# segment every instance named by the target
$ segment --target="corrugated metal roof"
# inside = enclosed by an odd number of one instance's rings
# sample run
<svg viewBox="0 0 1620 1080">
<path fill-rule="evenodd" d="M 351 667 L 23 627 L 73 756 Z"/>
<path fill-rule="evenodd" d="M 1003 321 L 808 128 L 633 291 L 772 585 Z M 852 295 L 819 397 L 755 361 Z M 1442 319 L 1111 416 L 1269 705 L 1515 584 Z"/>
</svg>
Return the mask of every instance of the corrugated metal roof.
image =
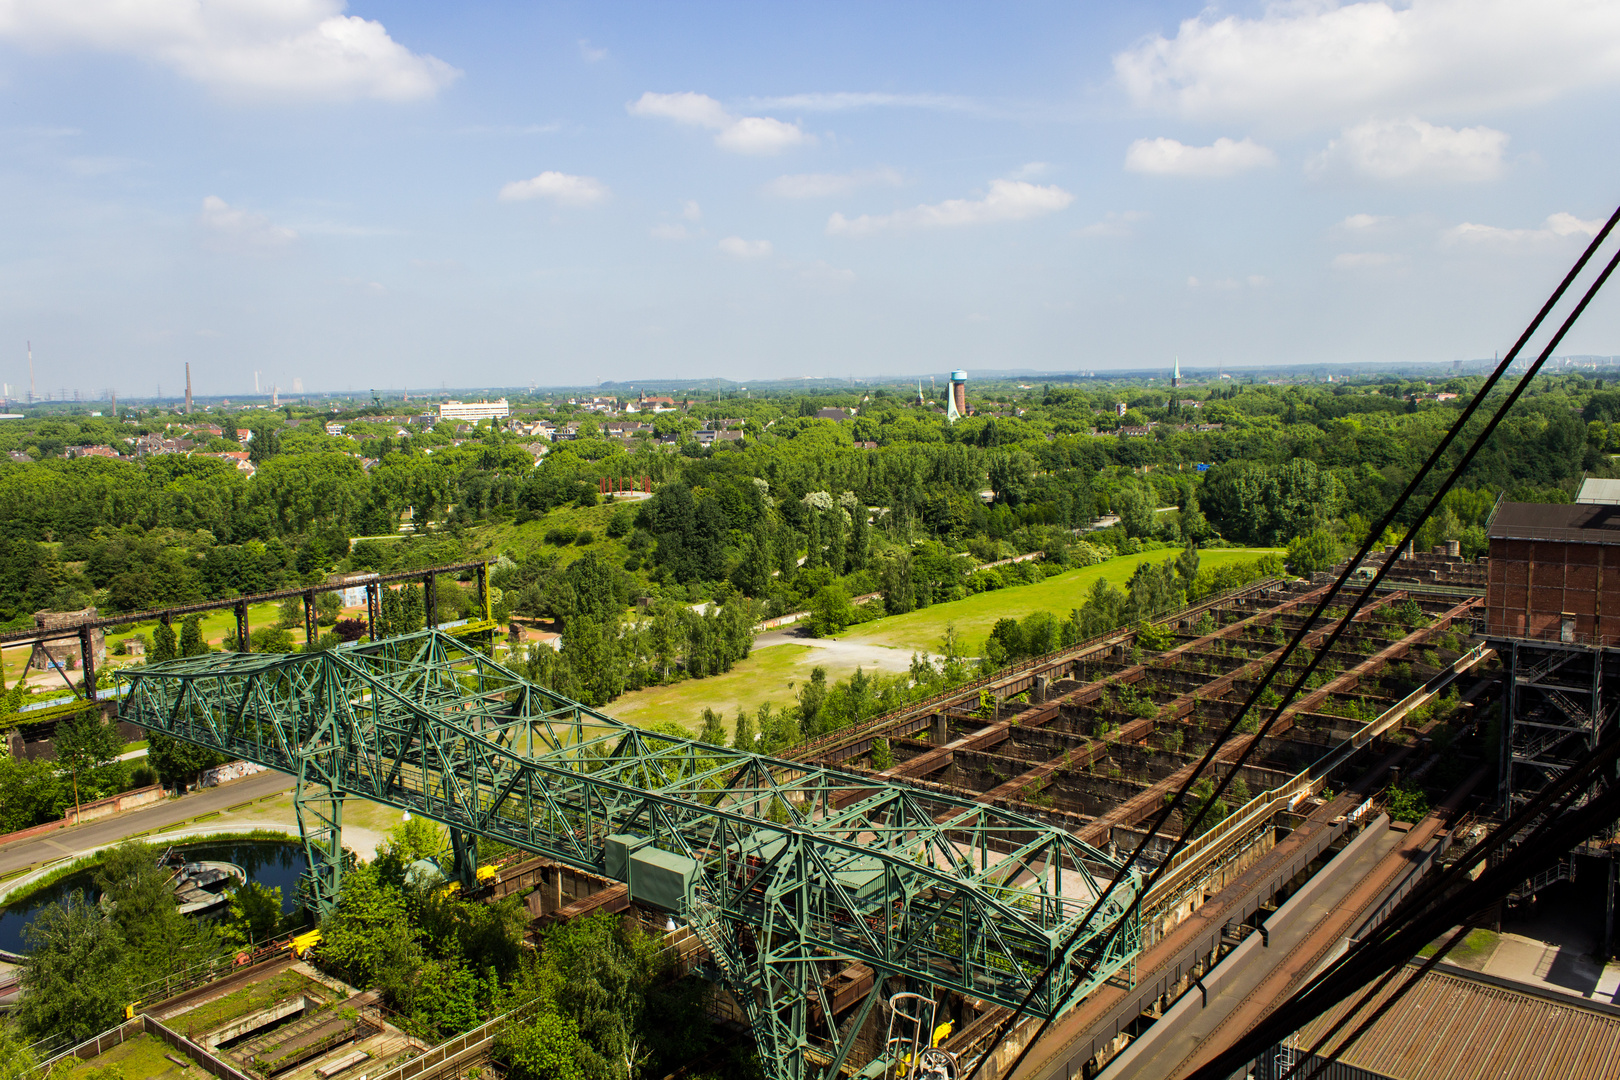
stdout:
<svg viewBox="0 0 1620 1080">
<path fill-rule="evenodd" d="M 1593 504 L 1620 505 L 1620 479 L 1586 478 L 1583 482 L 1575 501 L 1579 504 Z"/>
<path fill-rule="evenodd" d="M 1620 1080 L 1620 1016 L 1541 996 L 1513 991 L 1481 980 L 1430 972 L 1338 1060 L 1398 1080 L 1547 1080 L 1578 1077 L 1584 1080 Z M 1353 1002 L 1343 1003 L 1299 1031 L 1298 1046 L 1304 1052 L 1348 1010 Z M 1387 999 L 1404 979 L 1396 978 L 1375 998 L 1374 1007 Z M 1360 1021 L 1350 1023 L 1326 1046 L 1330 1048 Z"/>
<path fill-rule="evenodd" d="M 1550 540 L 1571 542 L 1620 545 L 1620 505 L 1582 504 L 1547 504 L 1502 502 L 1488 528 L 1488 536 L 1494 539 Z"/>
</svg>

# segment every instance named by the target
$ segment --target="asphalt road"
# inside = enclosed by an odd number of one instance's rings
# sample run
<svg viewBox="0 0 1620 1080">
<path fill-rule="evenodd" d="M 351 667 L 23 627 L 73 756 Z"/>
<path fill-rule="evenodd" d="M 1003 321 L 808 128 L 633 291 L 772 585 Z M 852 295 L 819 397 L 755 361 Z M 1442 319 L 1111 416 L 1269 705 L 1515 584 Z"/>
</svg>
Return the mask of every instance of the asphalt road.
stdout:
<svg viewBox="0 0 1620 1080">
<path fill-rule="evenodd" d="M 52 831 L 36 837 L 0 845 L 0 876 L 20 869 L 114 843 L 128 836 L 173 824 L 290 789 L 293 783 L 291 776 L 269 771 L 173 799 L 78 826 Z"/>
</svg>

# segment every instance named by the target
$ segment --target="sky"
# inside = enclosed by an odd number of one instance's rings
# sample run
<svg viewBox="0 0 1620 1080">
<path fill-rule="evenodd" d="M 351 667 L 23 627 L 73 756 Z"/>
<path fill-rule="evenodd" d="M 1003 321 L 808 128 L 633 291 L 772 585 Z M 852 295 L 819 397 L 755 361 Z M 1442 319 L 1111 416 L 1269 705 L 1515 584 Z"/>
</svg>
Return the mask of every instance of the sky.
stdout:
<svg viewBox="0 0 1620 1080">
<path fill-rule="evenodd" d="M 1258 364 L 1454 361 L 1504 351 L 1620 197 L 1620 3 L 1576 0 L 1415 0 L 1405 4 L 987 3 L 446 3 L 308 0 L 0 0 L 0 381 L 25 393 L 31 341 L 38 394 L 175 395 L 190 362 L 195 393 L 394 390 L 722 377 L 740 381 L 1028 369 L 1052 372 Z M 1620 296 L 1601 296 L 1561 352 L 1620 353 Z"/>
</svg>

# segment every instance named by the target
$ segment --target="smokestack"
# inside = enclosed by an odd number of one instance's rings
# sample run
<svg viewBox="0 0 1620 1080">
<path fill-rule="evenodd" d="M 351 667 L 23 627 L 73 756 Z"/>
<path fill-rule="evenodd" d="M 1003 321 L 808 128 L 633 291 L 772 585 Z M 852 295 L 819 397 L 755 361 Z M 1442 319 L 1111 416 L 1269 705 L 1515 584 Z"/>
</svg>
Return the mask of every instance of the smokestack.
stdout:
<svg viewBox="0 0 1620 1080">
<path fill-rule="evenodd" d="M 112 417 L 116 419 L 118 415 L 118 411 L 116 390 L 110 390 L 111 402 L 111 409 Z"/>
<path fill-rule="evenodd" d="M 36 400 L 35 391 L 35 385 L 34 368 L 32 358 L 31 345 L 31 341 L 27 343 L 29 375 L 30 379 L 29 400 L 30 405 Z"/>
<path fill-rule="evenodd" d="M 192 414 L 192 392 L 189 362 L 185 364 L 186 385 L 185 392 L 184 411 L 186 415 Z"/>
</svg>

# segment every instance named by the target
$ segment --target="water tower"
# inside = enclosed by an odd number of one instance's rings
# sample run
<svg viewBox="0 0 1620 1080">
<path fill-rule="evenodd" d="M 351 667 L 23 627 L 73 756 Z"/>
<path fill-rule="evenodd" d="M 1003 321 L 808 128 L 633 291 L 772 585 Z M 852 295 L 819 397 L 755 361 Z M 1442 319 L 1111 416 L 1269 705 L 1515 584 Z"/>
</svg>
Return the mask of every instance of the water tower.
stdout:
<svg viewBox="0 0 1620 1080">
<path fill-rule="evenodd" d="M 962 370 L 952 371 L 950 376 L 949 391 L 947 405 L 947 418 L 951 423 L 968 414 L 966 403 L 966 389 L 967 373 Z"/>
</svg>

